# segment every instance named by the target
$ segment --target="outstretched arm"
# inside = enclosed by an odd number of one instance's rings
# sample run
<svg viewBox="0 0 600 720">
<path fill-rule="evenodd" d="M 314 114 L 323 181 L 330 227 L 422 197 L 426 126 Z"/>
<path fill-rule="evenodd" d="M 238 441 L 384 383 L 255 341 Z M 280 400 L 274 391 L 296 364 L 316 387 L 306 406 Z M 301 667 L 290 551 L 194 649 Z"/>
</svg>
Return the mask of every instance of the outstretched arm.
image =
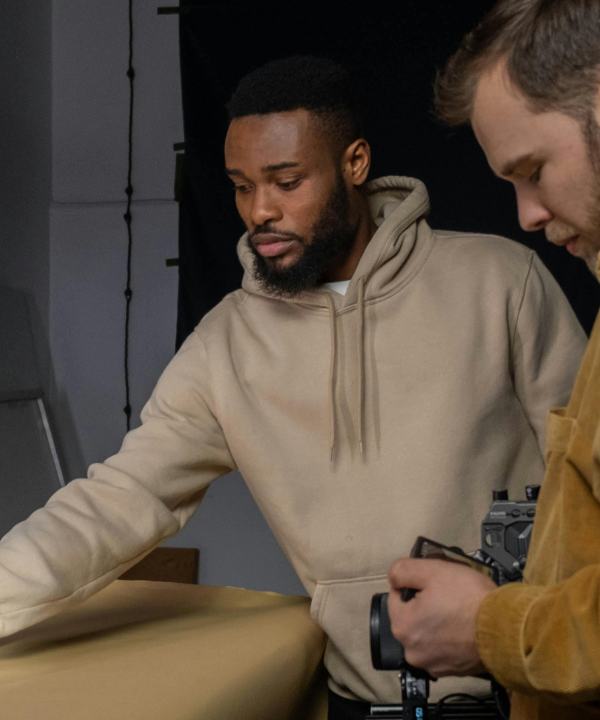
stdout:
<svg viewBox="0 0 600 720">
<path fill-rule="evenodd" d="M 197 333 L 193 333 L 166 369 L 142 414 L 143 425 L 127 435 L 119 453 L 102 463 L 91 465 L 87 479 L 73 481 L 52 496 L 46 505 L 10 531 L 0 542 L 0 636 L 8 635 L 81 601 L 106 586 L 160 543 L 180 530 L 198 506 L 210 482 L 234 467 L 223 433 L 213 413 L 209 373 L 204 345 Z"/>
</svg>

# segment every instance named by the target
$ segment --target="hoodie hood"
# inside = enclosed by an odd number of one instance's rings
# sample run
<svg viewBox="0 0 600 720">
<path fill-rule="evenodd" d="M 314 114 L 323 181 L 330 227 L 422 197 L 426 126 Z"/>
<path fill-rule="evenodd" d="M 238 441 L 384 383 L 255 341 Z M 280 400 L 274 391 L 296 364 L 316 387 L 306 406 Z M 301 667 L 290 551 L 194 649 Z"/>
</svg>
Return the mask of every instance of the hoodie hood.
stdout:
<svg viewBox="0 0 600 720">
<path fill-rule="evenodd" d="M 344 297 L 321 287 L 288 299 L 276 298 L 285 302 L 298 303 L 311 306 L 326 307 L 328 303 L 327 296 L 331 297 L 336 309 L 342 309 L 358 303 L 359 281 L 363 282 L 365 303 L 384 297 L 410 280 L 425 259 L 432 241 L 432 234 L 425 220 L 429 211 L 429 197 L 424 184 L 419 180 L 407 177 L 387 176 L 372 181 L 364 186 L 372 216 L 378 228 L 368 245 L 355 271 Z M 250 293 L 267 297 L 274 297 L 264 290 L 254 276 L 253 255 L 247 244 L 248 233 L 244 233 L 238 244 L 238 256 L 244 268 L 242 288 Z"/>
</svg>

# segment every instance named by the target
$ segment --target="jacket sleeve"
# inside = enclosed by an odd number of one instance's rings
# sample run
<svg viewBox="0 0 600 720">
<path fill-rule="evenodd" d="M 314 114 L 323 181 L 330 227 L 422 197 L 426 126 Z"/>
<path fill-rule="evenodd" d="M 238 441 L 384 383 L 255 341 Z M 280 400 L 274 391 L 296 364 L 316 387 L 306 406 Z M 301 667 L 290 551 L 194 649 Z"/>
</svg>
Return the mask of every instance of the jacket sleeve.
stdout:
<svg viewBox="0 0 600 720">
<path fill-rule="evenodd" d="M 180 530 L 198 506 L 210 482 L 235 467 L 223 433 L 214 415 L 206 353 L 201 337 L 195 331 L 187 340 L 164 372 L 142 414 L 142 426 L 127 434 L 119 452 L 104 462 L 90 466 L 87 479 L 74 480 L 51 497 L 47 504 L 11 530 L 0 542 L 0 637 L 8 635 L 82 601 L 107 585 L 159 544 Z"/>
<path fill-rule="evenodd" d="M 566 579 L 551 585 L 516 583 L 506 585 L 491 592 L 480 606 L 476 620 L 476 638 L 482 660 L 494 677 L 508 689 L 541 696 L 553 702 L 581 703 L 600 700 L 600 561 L 600 554 L 594 550 L 600 548 L 600 530 L 598 526 L 600 475 L 600 425 L 592 442 L 590 457 L 560 454 L 560 475 L 552 479 L 552 495 L 548 499 L 544 513 L 537 518 L 560 517 L 564 522 L 554 522 L 550 529 L 561 534 L 560 542 L 565 546 L 566 556 L 565 563 L 574 562 L 579 569 Z M 542 543 L 535 550 L 538 563 L 547 563 L 546 568 L 556 567 L 555 544 L 546 551 L 543 543 L 547 533 L 543 531 L 538 536 Z M 575 505 L 569 501 L 571 494 L 567 476 L 572 476 L 580 487 Z M 575 524 L 579 532 L 575 535 L 567 530 Z M 577 558 L 590 558 L 594 561 L 586 565 Z M 543 487 L 541 499 L 545 501 Z"/>
<path fill-rule="evenodd" d="M 582 703 L 600 699 L 600 565 L 595 564 L 583 568 L 569 579 L 549 587 L 535 586 L 518 583 L 506 585 L 490 593 L 479 608 L 476 624 L 477 644 L 483 663 L 494 677 L 509 690 L 544 696 L 548 700 L 571 703 Z"/>
<path fill-rule="evenodd" d="M 542 455 L 544 455 L 547 413 L 550 409 L 565 406 L 568 402 L 577 372 L 587 344 L 587 338 L 562 290 L 538 257 L 533 253 L 521 296 L 513 332 L 512 347 L 512 365 L 514 387 L 528 420 L 536 435 Z"/>
</svg>

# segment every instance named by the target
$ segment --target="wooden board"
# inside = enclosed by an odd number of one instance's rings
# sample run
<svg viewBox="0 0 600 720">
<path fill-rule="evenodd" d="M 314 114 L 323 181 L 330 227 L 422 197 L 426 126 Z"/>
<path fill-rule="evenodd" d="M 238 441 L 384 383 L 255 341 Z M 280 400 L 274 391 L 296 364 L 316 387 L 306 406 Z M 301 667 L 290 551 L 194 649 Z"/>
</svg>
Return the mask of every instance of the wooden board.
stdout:
<svg viewBox="0 0 600 720">
<path fill-rule="evenodd" d="M 172 582 L 190 584 L 198 584 L 199 550 L 196 548 L 184 548 L 158 547 L 151 552 L 142 560 L 121 576 L 120 580 L 140 580 Z"/>
</svg>

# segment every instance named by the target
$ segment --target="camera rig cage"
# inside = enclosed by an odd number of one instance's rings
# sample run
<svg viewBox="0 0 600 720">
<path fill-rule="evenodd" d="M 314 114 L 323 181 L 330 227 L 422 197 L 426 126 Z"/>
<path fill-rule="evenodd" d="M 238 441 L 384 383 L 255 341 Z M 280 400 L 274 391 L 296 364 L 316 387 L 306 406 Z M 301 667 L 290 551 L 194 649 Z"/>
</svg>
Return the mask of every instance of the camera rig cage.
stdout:
<svg viewBox="0 0 600 720">
<path fill-rule="evenodd" d="M 466 695 L 450 695 L 434 705 L 428 702 L 431 677 L 425 672 L 406 663 L 403 646 L 393 637 L 387 606 L 388 593 L 373 595 L 370 617 L 370 638 L 372 663 L 376 670 L 399 670 L 403 704 L 387 705 L 372 705 L 366 720 L 388 719 L 393 720 L 444 720 L 448 718 L 470 718 L 474 720 L 489 718 L 508 719 L 510 707 L 506 691 L 492 679 L 492 697 L 484 699 Z M 526 488 L 526 500 L 510 501 L 506 490 L 493 491 L 492 503 L 481 525 L 481 548 L 471 555 L 464 553 L 460 548 L 447 546 L 423 537 L 418 537 L 411 552 L 411 557 L 462 563 L 492 579 L 499 585 L 522 580 L 529 547 L 540 485 L 530 485 Z M 404 602 L 409 602 L 415 595 L 415 589 L 404 588 L 401 595 Z"/>
</svg>

